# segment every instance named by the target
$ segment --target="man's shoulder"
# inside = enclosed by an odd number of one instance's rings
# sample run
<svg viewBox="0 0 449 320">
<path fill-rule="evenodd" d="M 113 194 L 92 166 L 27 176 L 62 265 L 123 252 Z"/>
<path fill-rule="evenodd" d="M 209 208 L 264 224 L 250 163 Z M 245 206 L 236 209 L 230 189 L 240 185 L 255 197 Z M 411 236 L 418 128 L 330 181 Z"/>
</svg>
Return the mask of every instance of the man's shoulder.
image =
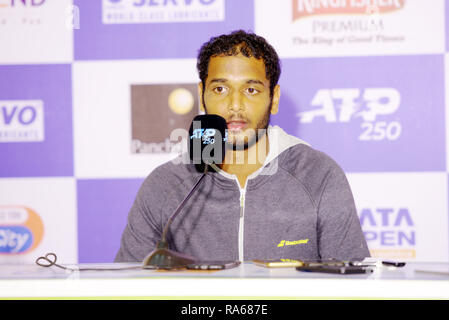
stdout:
<svg viewBox="0 0 449 320">
<path fill-rule="evenodd" d="M 337 172 L 343 173 L 342 168 L 334 159 L 324 152 L 316 149 L 306 144 L 297 144 L 284 151 L 279 158 L 279 166 L 298 179 L 305 184 L 321 184 L 326 179 L 328 175 Z"/>
<path fill-rule="evenodd" d="M 337 162 L 324 152 L 317 150 L 308 145 L 302 144 L 298 144 L 286 150 L 280 155 L 279 162 L 279 167 L 298 182 L 310 195 L 314 201 L 318 204 L 322 194 L 329 182 L 346 188 L 347 184 L 347 180 L 344 172 Z"/>
<path fill-rule="evenodd" d="M 316 149 L 311 146 L 307 144 L 298 144 L 291 147 L 286 150 L 280 155 L 280 159 L 282 164 L 285 168 L 295 168 L 306 169 L 311 167 L 316 168 L 331 169 L 335 167 L 339 167 L 338 163 L 330 156 L 324 152 Z"/>
<path fill-rule="evenodd" d="M 171 188 L 178 186 L 188 179 L 191 179 L 200 174 L 195 168 L 195 166 L 191 164 L 181 155 L 156 167 L 151 172 L 146 178 L 143 184 L 143 188 L 151 186 L 152 188 L 157 187 L 162 188 L 166 187 Z"/>
<path fill-rule="evenodd" d="M 274 143 L 274 149 L 273 154 L 279 157 L 281 164 L 285 169 L 292 170 L 296 168 L 308 167 L 312 164 L 316 164 L 320 166 L 330 167 L 338 165 L 336 163 L 333 159 L 323 152 L 315 149 L 311 145 L 305 141 L 284 131 L 281 127 L 275 126 L 270 126 L 269 130 L 270 142 Z"/>
</svg>

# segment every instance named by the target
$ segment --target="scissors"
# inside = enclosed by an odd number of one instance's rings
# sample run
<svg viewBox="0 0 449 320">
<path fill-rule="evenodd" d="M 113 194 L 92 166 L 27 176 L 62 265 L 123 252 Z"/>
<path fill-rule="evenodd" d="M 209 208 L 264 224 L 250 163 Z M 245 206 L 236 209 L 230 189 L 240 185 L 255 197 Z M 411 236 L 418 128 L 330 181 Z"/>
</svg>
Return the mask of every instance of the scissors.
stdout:
<svg viewBox="0 0 449 320">
<path fill-rule="evenodd" d="M 43 267 L 47 267 L 56 266 L 63 269 L 67 269 L 67 268 L 58 264 L 56 264 L 57 258 L 56 254 L 52 253 L 48 253 L 44 256 L 41 256 L 36 259 L 36 264 Z"/>
</svg>

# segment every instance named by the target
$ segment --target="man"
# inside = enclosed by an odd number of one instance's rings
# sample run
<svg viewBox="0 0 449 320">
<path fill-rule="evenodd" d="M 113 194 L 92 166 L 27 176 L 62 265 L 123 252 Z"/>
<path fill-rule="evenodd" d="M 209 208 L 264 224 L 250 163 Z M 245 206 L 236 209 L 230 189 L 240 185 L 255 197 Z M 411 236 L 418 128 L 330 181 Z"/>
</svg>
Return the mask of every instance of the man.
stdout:
<svg viewBox="0 0 449 320">
<path fill-rule="evenodd" d="M 202 110 L 210 114 L 218 114 L 228 122 L 228 146 L 223 164 L 213 167 L 171 226 L 168 238 L 170 248 L 202 260 L 235 260 L 246 261 L 256 259 L 323 259 L 358 260 L 370 256 L 356 212 L 353 197 L 344 172 L 334 161 L 321 152 L 315 150 L 301 140 L 285 133 L 281 128 L 269 126 L 270 114 L 276 114 L 279 108 L 280 88 L 278 84 L 280 73 L 279 59 L 275 51 L 262 37 L 242 31 L 237 31 L 230 34 L 213 38 L 201 47 L 197 65 L 201 82 L 198 87 Z M 154 248 L 168 219 L 201 175 L 192 163 L 167 162 L 155 169 L 146 179 L 140 189 L 129 215 L 128 220 L 115 261 L 142 261 Z"/>
</svg>

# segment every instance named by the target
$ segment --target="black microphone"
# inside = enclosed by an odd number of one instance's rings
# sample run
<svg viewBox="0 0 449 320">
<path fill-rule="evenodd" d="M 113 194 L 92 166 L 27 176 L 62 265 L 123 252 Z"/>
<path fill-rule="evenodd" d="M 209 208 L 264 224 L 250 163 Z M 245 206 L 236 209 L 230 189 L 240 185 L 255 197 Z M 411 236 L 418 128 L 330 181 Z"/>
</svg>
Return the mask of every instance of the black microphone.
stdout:
<svg viewBox="0 0 449 320">
<path fill-rule="evenodd" d="M 198 115 L 193 120 L 189 130 L 189 153 L 190 159 L 195 164 L 198 171 L 202 172 L 207 169 L 207 165 L 214 163 L 217 164 L 221 164 L 224 158 L 225 152 L 225 143 L 227 139 L 227 125 L 225 119 L 220 116 L 213 114 L 208 114 L 204 115 Z"/>
<path fill-rule="evenodd" d="M 188 145 L 189 158 L 199 171 L 203 173 L 193 187 L 168 220 L 162 234 L 161 239 L 154 250 L 143 259 L 143 269 L 179 269 L 195 262 L 195 258 L 190 256 L 170 249 L 167 240 L 167 236 L 170 225 L 182 209 L 203 180 L 207 173 L 210 164 L 221 164 L 224 160 L 227 136 L 227 125 L 225 119 L 220 116 L 212 114 L 197 115 L 193 120 L 189 130 Z"/>
</svg>

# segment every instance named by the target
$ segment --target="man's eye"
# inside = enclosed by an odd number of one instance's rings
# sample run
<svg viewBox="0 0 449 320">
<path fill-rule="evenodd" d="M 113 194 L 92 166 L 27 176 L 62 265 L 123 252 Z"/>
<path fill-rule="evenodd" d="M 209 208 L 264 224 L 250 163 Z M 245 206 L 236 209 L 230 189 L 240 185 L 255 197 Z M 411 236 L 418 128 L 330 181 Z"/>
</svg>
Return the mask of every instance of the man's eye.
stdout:
<svg viewBox="0 0 449 320">
<path fill-rule="evenodd" d="M 259 90 L 258 90 L 254 88 L 250 87 L 251 88 L 247 88 L 246 91 L 247 93 L 251 95 L 255 95 L 255 94 L 259 93 Z"/>
<path fill-rule="evenodd" d="M 226 88 L 224 87 L 215 87 L 213 90 L 213 92 L 220 94 L 225 92 L 226 90 Z"/>
</svg>

